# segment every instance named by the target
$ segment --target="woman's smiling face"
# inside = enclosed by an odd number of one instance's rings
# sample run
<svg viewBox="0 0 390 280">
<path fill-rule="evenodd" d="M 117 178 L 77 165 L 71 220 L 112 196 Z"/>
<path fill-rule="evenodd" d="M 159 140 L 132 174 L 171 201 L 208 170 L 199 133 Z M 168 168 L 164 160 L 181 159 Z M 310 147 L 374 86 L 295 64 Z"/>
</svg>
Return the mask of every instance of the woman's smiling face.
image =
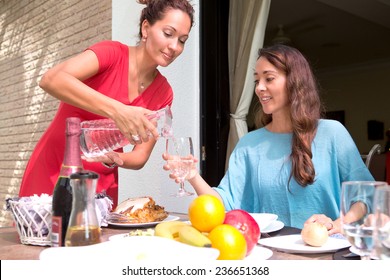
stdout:
<svg viewBox="0 0 390 280">
<path fill-rule="evenodd" d="M 278 69 L 265 58 L 260 56 L 256 63 L 256 70 L 254 74 L 255 82 L 255 92 L 262 106 L 263 112 L 267 114 L 276 114 L 285 112 L 289 110 L 289 103 L 287 90 L 286 85 L 286 74 L 282 71 Z"/>
<path fill-rule="evenodd" d="M 146 46 L 148 53 L 152 58 L 156 64 L 165 67 L 171 63 L 183 52 L 186 40 L 188 39 L 191 26 L 190 16 L 180 10 L 173 9 L 169 9 L 161 20 L 157 21 L 151 26 L 146 20 L 143 25 L 143 35 L 147 37 Z"/>
</svg>

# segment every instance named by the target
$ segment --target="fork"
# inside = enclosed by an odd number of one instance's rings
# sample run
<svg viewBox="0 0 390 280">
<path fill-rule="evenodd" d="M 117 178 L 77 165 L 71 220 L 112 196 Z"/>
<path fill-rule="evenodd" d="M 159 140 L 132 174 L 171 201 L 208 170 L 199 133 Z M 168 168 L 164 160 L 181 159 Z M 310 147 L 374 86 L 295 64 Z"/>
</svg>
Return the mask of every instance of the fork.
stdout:
<svg viewBox="0 0 390 280">
<path fill-rule="evenodd" d="M 124 223 L 136 223 L 137 221 L 137 219 L 131 218 L 125 215 L 112 212 L 109 212 L 105 218 L 107 222 Z"/>
</svg>

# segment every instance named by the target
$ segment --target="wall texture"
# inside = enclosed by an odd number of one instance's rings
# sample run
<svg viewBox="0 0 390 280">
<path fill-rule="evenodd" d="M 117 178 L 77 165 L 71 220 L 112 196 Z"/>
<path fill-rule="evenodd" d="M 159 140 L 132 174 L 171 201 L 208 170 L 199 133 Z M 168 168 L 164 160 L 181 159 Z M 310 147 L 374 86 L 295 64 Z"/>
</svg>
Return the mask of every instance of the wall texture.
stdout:
<svg viewBox="0 0 390 280">
<path fill-rule="evenodd" d="M 59 102 L 39 88 L 37 84 L 41 76 L 47 69 L 65 59 L 81 51 L 90 45 L 98 41 L 111 39 L 111 24 L 112 18 L 111 0 L 93 1 L 68 0 L 64 1 L 28 0 L 0 0 L 0 7 L 0 123 L 0 226 L 10 225 L 12 221 L 9 211 L 5 211 L 5 199 L 17 195 L 25 166 L 37 141 L 55 114 Z"/>
<path fill-rule="evenodd" d="M 368 139 L 368 134 L 367 121 L 372 120 L 383 122 L 384 126 L 383 135 L 390 126 L 390 115 L 389 110 L 390 98 L 389 89 L 390 61 L 382 61 L 374 63 L 369 63 L 354 65 L 348 67 L 323 71 L 318 75 L 323 91 L 323 98 L 328 111 L 344 111 L 345 115 L 345 125 L 355 142 L 361 154 L 367 154 L 374 144 L 380 144 L 383 152 L 386 142 L 386 135 L 383 139 L 373 140 Z"/>
<path fill-rule="evenodd" d="M 185 46 L 183 53 L 171 64 L 167 67 L 158 67 L 159 71 L 165 76 L 171 85 L 174 93 L 174 98 L 172 106 L 173 118 L 173 129 L 175 135 L 191 136 L 193 139 L 195 155 L 199 158 L 200 154 L 199 148 L 200 138 L 200 73 L 199 66 L 200 56 L 199 52 L 200 38 L 199 30 L 200 22 L 199 18 L 200 10 L 199 12 L 200 0 L 192 0 L 195 10 L 195 24 L 192 28 Z M 148 195 L 153 197 L 157 204 L 164 206 L 167 211 L 172 212 L 186 212 L 190 203 L 196 196 L 178 198 L 170 195 L 177 191 L 178 186 L 173 180 L 169 179 L 168 172 L 163 170 L 164 162 L 161 155 L 164 151 L 165 145 L 164 138 L 160 138 L 157 142 L 149 159 L 145 166 L 140 170 L 119 169 L 119 202 L 128 198 Z M 112 36 L 113 40 L 117 40 L 129 45 L 134 45 L 138 39 L 137 37 L 139 25 L 139 14 L 144 6 L 139 4 L 133 0 L 113 0 Z M 125 149 L 131 150 L 133 146 L 129 145 Z M 188 191 L 192 189 L 187 182 Z"/>
</svg>

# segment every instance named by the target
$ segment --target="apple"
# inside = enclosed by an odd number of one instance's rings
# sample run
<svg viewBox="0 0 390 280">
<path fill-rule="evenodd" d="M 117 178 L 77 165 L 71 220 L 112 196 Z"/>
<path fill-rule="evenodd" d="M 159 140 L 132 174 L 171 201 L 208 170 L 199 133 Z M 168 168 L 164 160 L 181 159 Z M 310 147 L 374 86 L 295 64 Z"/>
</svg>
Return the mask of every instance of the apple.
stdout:
<svg viewBox="0 0 390 280">
<path fill-rule="evenodd" d="M 224 224 L 229 224 L 235 227 L 242 233 L 245 238 L 247 245 L 247 251 L 246 256 L 248 256 L 256 245 L 260 237 L 260 229 L 257 223 L 253 217 L 247 212 L 243 210 L 239 209 L 234 209 L 236 210 L 231 210 L 226 213 L 225 217 Z"/>
</svg>

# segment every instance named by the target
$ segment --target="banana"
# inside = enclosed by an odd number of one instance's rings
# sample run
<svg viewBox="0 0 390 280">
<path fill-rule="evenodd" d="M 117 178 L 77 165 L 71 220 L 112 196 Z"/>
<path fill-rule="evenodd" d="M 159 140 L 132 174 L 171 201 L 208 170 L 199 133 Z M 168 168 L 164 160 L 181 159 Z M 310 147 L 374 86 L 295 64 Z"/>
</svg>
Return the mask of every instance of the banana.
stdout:
<svg viewBox="0 0 390 280">
<path fill-rule="evenodd" d="M 189 225 L 187 225 L 179 228 L 179 241 L 186 244 L 199 247 L 211 247 L 211 242 L 209 238 L 193 227 Z"/>
<path fill-rule="evenodd" d="M 154 235 L 171 239 L 177 240 L 179 236 L 179 229 L 185 226 L 189 226 L 187 223 L 179 221 L 170 221 L 166 222 L 163 222 L 156 225 Z"/>
</svg>

